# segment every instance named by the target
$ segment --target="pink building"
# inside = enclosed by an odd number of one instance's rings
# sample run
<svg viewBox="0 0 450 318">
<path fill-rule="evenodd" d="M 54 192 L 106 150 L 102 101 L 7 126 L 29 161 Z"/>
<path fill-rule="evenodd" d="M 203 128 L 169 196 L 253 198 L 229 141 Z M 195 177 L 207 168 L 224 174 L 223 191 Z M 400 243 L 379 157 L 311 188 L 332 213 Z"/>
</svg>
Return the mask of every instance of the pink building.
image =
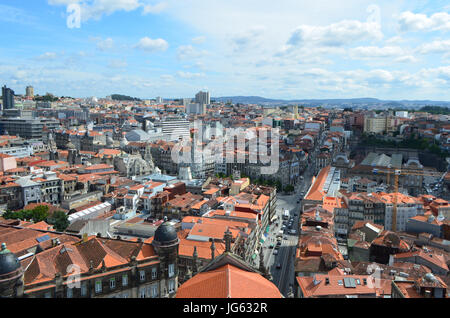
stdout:
<svg viewBox="0 0 450 318">
<path fill-rule="evenodd" d="M 0 153 L 0 171 L 5 172 L 6 170 L 13 169 L 17 168 L 16 158 L 10 155 Z"/>
</svg>

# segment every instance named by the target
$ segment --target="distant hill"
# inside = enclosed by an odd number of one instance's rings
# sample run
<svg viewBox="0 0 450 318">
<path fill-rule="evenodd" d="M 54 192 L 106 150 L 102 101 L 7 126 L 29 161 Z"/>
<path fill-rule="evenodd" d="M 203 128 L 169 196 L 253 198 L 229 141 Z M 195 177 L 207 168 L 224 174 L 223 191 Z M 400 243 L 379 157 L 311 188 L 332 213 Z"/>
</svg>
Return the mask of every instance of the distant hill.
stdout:
<svg viewBox="0 0 450 318">
<path fill-rule="evenodd" d="M 420 111 L 425 112 L 432 114 L 439 114 L 450 115 L 450 108 L 446 107 L 432 106 L 421 107 Z"/>
<path fill-rule="evenodd" d="M 391 100 L 382 100 L 374 98 L 365 98 L 343 99 L 302 99 L 294 100 L 272 99 L 256 96 L 231 96 L 229 97 L 216 97 L 210 99 L 220 102 L 226 102 L 230 101 L 235 104 L 237 103 L 248 104 L 273 105 L 278 105 L 301 104 L 314 106 L 327 105 L 338 105 L 342 106 L 357 105 L 380 105 L 388 107 L 417 106 L 446 106 L 446 105 L 450 106 L 450 102 L 446 101 L 438 101 L 422 100 L 424 101 L 406 100 L 397 101 Z"/>
<path fill-rule="evenodd" d="M 124 95 L 116 94 L 114 94 L 110 96 L 113 100 L 120 101 L 141 101 L 140 99 Z"/>
</svg>

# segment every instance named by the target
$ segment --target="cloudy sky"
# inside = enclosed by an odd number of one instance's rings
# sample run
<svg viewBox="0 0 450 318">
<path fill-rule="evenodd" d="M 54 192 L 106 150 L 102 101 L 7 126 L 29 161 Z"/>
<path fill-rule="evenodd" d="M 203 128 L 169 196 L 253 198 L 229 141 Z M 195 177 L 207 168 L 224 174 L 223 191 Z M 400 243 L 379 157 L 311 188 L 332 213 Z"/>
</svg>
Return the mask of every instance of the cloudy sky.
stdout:
<svg viewBox="0 0 450 318">
<path fill-rule="evenodd" d="M 323 0 L 35 0 L 2 0 L 0 4 L 0 27 L 2 34 L 0 49 L 0 85 L 6 84 L 18 93 L 24 93 L 26 85 L 33 85 L 37 94 L 49 92 L 59 95 L 79 97 L 104 96 L 117 93 L 144 98 L 165 97 L 193 97 L 198 90 L 207 89 L 215 96 L 254 95 L 272 98 L 340 98 L 373 97 L 384 99 L 421 99 L 450 100 L 450 6 L 447 0 L 390 0 L 386 1 L 346 0 L 341 1 Z"/>
</svg>

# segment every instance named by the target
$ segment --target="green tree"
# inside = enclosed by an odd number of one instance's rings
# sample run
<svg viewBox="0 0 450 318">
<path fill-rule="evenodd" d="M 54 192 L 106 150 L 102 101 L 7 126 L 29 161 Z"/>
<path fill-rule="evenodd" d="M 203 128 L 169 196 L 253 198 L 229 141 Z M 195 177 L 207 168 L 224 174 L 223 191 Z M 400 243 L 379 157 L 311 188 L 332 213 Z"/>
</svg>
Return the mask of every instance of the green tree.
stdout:
<svg viewBox="0 0 450 318">
<path fill-rule="evenodd" d="M 44 205 L 42 205 L 35 207 L 32 211 L 32 219 L 35 223 L 43 221 L 47 219 L 49 210 L 49 207 Z"/>
<path fill-rule="evenodd" d="M 61 211 L 55 211 L 52 215 L 52 216 L 47 219 L 47 223 L 53 225 L 56 230 L 57 231 L 62 232 L 66 230 L 70 223 L 68 220 L 68 216 L 65 212 Z"/>
<path fill-rule="evenodd" d="M 284 191 L 289 193 L 294 191 L 295 189 L 293 185 L 287 185 L 284 189 Z"/>
<path fill-rule="evenodd" d="M 282 184 L 280 180 L 277 180 L 274 184 L 277 189 L 277 191 L 281 191 L 282 189 Z"/>
</svg>

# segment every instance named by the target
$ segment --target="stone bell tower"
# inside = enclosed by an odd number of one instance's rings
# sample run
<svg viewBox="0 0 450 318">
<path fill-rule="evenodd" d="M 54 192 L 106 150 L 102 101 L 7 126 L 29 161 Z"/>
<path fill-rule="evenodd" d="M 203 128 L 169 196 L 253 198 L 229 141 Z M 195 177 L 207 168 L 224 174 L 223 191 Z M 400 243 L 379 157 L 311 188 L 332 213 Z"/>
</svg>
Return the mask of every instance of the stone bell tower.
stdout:
<svg viewBox="0 0 450 318">
<path fill-rule="evenodd" d="M 167 220 L 159 226 L 155 232 L 154 238 L 152 244 L 160 259 L 160 288 L 159 295 L 164 298 L 167 297 L 174 297 L 178 286 L 178 260 L 179 240 L 175 229 L 172 223 Z"/>
<path fill-rule="evenodd" d="M 0 298 L 12 298 L 23 297 L 24 286 L 23 279 L 24 272 L 22 267 L 17 257 L 10 251 L 6 248 L 6 244 L 2 242 L 0 252 Z"/>
</svg>

